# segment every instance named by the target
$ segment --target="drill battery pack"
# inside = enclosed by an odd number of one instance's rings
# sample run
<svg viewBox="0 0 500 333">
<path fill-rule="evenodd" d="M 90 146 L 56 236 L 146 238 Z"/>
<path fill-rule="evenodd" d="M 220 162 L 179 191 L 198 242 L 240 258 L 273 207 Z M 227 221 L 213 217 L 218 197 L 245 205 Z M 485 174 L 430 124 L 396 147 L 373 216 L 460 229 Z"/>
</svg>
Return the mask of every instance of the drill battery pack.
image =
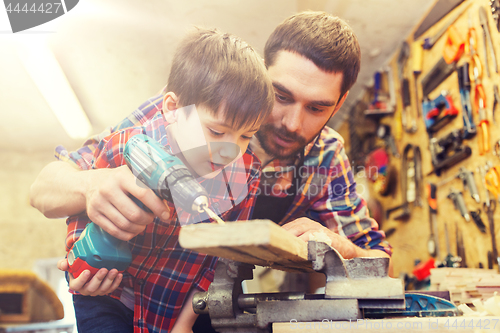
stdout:
<svg viewBox="0 0 500 333">
<path fill-rule="evenodd" d="M 76 278 L 85 270 L 89 270 L 93 276 L 102 268 L 110 270 L 114 268 L 123 273 L 128 267 L 133 259 L 127 242 L 118 239 L 110 235 L 94 223 L 89 223 L 79 238 L 68 253 L 69 272 Z"/>
</svg>

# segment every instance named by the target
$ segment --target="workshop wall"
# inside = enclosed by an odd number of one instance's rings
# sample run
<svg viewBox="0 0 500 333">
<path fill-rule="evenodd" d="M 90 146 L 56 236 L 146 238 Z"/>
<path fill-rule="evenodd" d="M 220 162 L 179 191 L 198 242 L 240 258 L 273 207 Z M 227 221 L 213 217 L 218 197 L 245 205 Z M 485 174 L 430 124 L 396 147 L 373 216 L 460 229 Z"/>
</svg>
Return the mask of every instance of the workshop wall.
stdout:
<svg viewBox="0 0 500 333">
<path fill-rule="evenodd" d="M 439 255 L 436 260 L 442 261 L 447 254 L 457 255 L 457 238 L 463 237 L 466 265 L 471 268 L 488 267 L 487 253 L 492 249 L 490 232 L 494 233 L 496 240 L 500 240 L 500 214 L 498 209 L 495 213 L 496 229 L 491 231 L 488 225 L 488 219 L 483 207 L 485 200 L 485 193 L 480 176 L 476 169 L 490 161 L 495 165 L 500 165 L 500 159 L 492 153 L 494 143 L 500 139 L 499 115 L 495 113 L 496 123 L 492 116 L 494 99 L 493 86 L 500 83 L 500 77 L 494 65 L 500 55 L 500 35 L 490 9 L 490 2 L 486 0 L 468 0 L 463 2 L 415 41 L 412 32 L 406 41 L 409 45 L 409 57 L 401 72 L 403 77 L 409 80 L 410 99 L 411 103 L 406 116 L 409 128 L 413 118 L 416 122 L 417 128 L 413 134 L 403 129 L 402 120 L 404 111 L 401 91 L 402 85 L 399 70 L 400 49 L 396 50 L 389 64 L 390 71 L 383 74 L 379 90 L 369 89 L 352 110 L 351 119 L 357 119 L 356 124 L 351 120 L 350 127 L 351 144 L 348 148 L 349 154 L 357 171 L 362 170 L 368 153 L 379 147 L 387 146 L 384 141 L 376 137 L 376 132 L 379 125 L 387 125 L 395 140 L 401 158 L 396 158 L 389 152 L 389 167 L 395 172 L 396 178 L 389 183 L 394 187 L 392 193 L 386 196 L 381 196 L 380 180 L 387 180 L 388 174 L 377 182 L 369 182 L 370 199 L 380 203 L 384 211 L 402 204 L 404 199 L 401 187 L 403 152 L 408 143 L 420 148 L 423 179 L 419 187 L 421 206 L 415 204 L 418 199 L 409 203 L 410 217 L 405 220 L 398 220 L 401 210 L 390 213 L 389 218 L 381 217 L 382 229 L 389 234 L 388 239 L 394 250 L 393 255 L 395 274 L 411 273 L 417 260 L 424 262 L 430 258 L 427 245 L 430 234 L 429 208 L 425 186 L 429 183 L 439 184 L 442 180 L 458 175 L 460 166 L 474 172 L 474 179 L 478 187 L 481 203 L 476 203 L 468 190 L 464 190 L 461 179 L 457 178 L 437 187 L 437 224 Z M 462 12 L 453 25 L 461 38 L 466 39 L 468 31 L 468 22 L 469 14 L 477 35 L 476 50 L 484 69 L 485 53 L 483 31 L 479 19 L 479 7 L 485 7 L 487 14 L 489 27 L 497 59 L 493 61 L 488 53 L 488 64 L 491 76 L 483 69 L 482 82 L 485 93 L 485 103 L 490 135 L 489 142 L 491 147 L 490 151 L 480 155 L 479 141 L 481 134 L 463 141 L 462 145 L 470 147 L 472 151 L 471 156 L 447 169 L 442 171 L 440 177 L 435 174 L 429 175 L 434 168 L 431 160 L 430 141 L 424 122 L 424 116 L 417 113 L 415 91 L 418 86 L 419 109 L 422 110 L 422 81 L 443 55 L 448 36 L 447 32 L 438 40 L 431 50 L 423 50 L 421 74 L 414 76 L 413 65 L 418 56 L 417 52 L 424 38 L 432 37 L 458 13 Z M 437 98 L 443 90 L 447 91 L 459 113 L 452 121 L 434 134 L 438 140 L 445 137 L 451 132 L 464 128 L 463 110 L 459 89 L 457 72 L 453 71 L 451 75 L 427 96 L 431 101 Z M 482 220 L 486 226 L 486 232 L 482 233 L 473 221 L 466 222 L 448 197 L 451 187 L 462 192 L 468 211 L 479 212 Z M 385 116 L 365 116 L 365 110 L 376 109 L 382 104 L 390 104 L 390 98 L 386 95 L 390 90 L 389 75 L 392 76 L 395 95 L 395 112 Z M 471 100 L 474 124 L 478 127 L 479 117 L 473 99 L 475 84 L 471 82 Z M 470 61 L 470 56 L 466 51 L 457 62 L 457 68 Z M 413 170 L 408 168 L 407 177 L 411 179 Z M 380 105 L 376 105 L 375 91 Z M 408 157 L 412 160 L 411 151 Z M 446 245 L 449 240 L 449 251 Z"/>
<path fill-rule="evenodd" d="M 2 268 L 19 269 L 26 269 L 31 270 L 36 260 L 44 258 L 64 257 L 65 253 L 64 242 L 66 231 L 65 220 L 47 219 L 37 210 L 31 207 L 29 203 L 29 190 L 37 175 L 45 165 L 53 160 L 52 154 L 48 152 L 28 154 L 22 154 L 15 151 L 0 151 L 0 158 L 2 165 L 0 172 L 0 181 L 2 185 L 2 191 L 0 191 L 0 262 Z"/>
</svg>

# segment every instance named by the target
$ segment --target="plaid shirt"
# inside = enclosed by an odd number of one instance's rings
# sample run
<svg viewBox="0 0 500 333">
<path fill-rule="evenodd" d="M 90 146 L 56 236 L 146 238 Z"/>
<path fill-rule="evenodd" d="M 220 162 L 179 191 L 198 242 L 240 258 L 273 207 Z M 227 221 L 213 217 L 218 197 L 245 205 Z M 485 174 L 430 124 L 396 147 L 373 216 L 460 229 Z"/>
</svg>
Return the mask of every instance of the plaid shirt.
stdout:
<svg viewBox="0 0 500 333">
<path fill-rule="evenodd" d="M 298 189 L 292 204 L 279 224 L 282 225 L 301 217 L 307 217 L 350 239 L 353 243 L 364 249 L 374 249 L 381 250 L 391 255 L 392 249 L 385 239 L 385 232 L 378 230 L 378 223 L 369 216 L 366 201 L 356 193 L 356 186 L 348 159 L 345 153 L 342 137 L 333 129 L 325 127 L 315 140 L 305 147 L 303 157 L 299 154 L 295 157 L 288 160 L 273 160 L 264 167 L 262 171 L 266 176 L 260 182 L 260 195 L 285 196 L 286 190 L 293 180 L 295 175 L 299 177 L 296 187 Z M 261 150 L 258 140 L 254 136 L 249 146 L 255 151 Z"/>
<path fill-rule="evenodd" d="M 209 222 L 209 217 L 205 214 L 190 214 L 169 203 L 173 223 L 164 223 L 157 218 L 146 227 L 145 231 L 128 242 L 134 259 L 126 271 L 121 286 L 110 295 L 119 299 L 124 287 L 132 288 L 135 294 L 134 317 L 134 332 L 166 332 L 171 330 L 189 291 L 194 287 L 205 292 L 213 279 L 216 258 L 180 248 L 178 241 L 180 228 L 179 220 L 184 221 L 194 220 Z M 249 150 L 240 159 L 228 166 L 214 179 L 206 179 L 200 182 L 210 195 L 209 202 L 211 208 L 226 221 L 248 220 L 251 215 L 259 182 L 260 162 Z M 92 168 L 114 168 L 125 164 L 123 154 L 124 147 L 129 138 L 138 134 L 146 134 L 168 148 L 168 144 L 165 128 L 167 124 L 162 116 L 160 98 L 145 103 L 140 109 L 150 111 L 150 120 L 144 122 L 143 126 L 127 128 L 102 139 L 97 147 L 91 164 Z M 68 233 L 66 241 L 67 249 L 71 248 L 89 221 L 85 213 L 68 219 Z M 85 147 L 72 155 L 83 153 L 84 159 L 82 163 L 86 164 L 89 159 L 87 152 L 91 151 L 91 147 Z M 231 186 L 228 192 L 226 178 Z"/>
</svg>

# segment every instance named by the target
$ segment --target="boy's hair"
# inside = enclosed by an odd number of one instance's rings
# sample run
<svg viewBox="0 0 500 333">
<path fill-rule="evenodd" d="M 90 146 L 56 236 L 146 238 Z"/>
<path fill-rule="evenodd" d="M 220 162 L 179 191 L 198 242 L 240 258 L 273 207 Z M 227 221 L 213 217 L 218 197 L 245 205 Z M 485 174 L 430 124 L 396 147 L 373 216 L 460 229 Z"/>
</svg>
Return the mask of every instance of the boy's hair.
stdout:
<svg viewBox="0 0 500 333">
<path fill-rule="evenodd" d="M 327 72 L 340 72 L 344 75 L 341 90 L 341 97 L 349 90 L 356 81 L 360 68 L 361 53 L 358 41 L 352 30 L 344 21 L 339 18 L 323 12 L 306 11 L 293 15 L 282 22 L 273 32 L 267 41 L 264 51 L 264 58 L 267 67 L 272 67 L 280 50 L 294 52 L 309 59 L 319 68 Z"/>
<path fill-rule="evenodd" d="M 175 93 L 178 97 L 180 106 L 197 105 L 203 105 L 215 114 L 223 109 L 225 119 L 232 126 L 239 128 L 250 126 L 267 117 L 272 110 L 274 99 L 274 90 L 263 61 L 252 47 L 236 36 L 214 30 L 197 28 L 183 38 L 175 53 L 166 89 Z"/>
</svg>

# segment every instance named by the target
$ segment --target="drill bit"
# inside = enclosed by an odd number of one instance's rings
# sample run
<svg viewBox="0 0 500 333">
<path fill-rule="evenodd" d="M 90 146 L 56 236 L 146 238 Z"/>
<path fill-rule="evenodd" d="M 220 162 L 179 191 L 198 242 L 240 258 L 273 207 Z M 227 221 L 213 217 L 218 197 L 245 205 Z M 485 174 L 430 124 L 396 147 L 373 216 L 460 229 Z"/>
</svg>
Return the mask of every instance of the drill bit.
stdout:
<svg viewBox="0 0 500 333">
<path fill-rule="evenodd" d="M 210 218 L 214 219 L 218 224 L 225 224 L 225 223 L 219 216 L 215 214 L 212 210 L 205 206 L 203 206 L 202 209 L 208 214 Z"/>
</svg>

